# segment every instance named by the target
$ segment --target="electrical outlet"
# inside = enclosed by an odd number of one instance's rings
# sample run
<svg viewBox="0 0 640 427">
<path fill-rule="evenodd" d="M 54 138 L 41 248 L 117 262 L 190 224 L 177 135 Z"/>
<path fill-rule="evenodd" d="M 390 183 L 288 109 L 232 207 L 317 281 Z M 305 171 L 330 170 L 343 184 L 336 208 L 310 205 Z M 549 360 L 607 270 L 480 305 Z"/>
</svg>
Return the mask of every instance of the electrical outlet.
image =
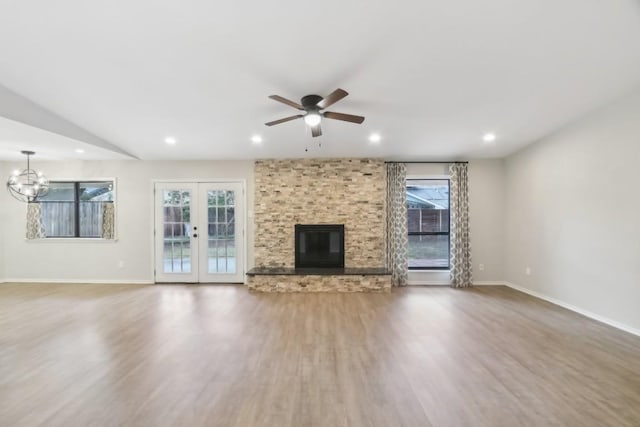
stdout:
<svg viewBox="0 0 640 427">
<path fill-rule="evenodd" d="M 530 267 L 526 267 L 525 272 L 526 275 L 529 276 L 531 275 L 531 269 Z"/>
<path fill-rule="evenodd" d="M 479 266 L 479 271 L 484 271 L 485 269 L 485 265 L 482 263 L 480 263 Z"/>
<path fill-rule="evenodd" d="M 123 260 L 119 260 L 117 264 L 118 269 L 119 268 L 123 268 L 124 266 L 124 262 Z"/>
</svg>

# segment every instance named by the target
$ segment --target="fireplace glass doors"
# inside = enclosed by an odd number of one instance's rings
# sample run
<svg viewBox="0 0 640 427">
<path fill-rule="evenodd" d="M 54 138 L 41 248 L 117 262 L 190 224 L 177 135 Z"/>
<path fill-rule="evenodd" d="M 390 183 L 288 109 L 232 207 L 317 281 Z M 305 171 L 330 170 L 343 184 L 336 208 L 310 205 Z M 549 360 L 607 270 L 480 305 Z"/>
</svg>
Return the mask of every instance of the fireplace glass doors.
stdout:
<svg viewBox="0 0 640 427">
<path fill-rule="evenodd" d="M 313 225 L 295 224 L 295 268 L 344 268 L 344 225 Z"/>
</svg>

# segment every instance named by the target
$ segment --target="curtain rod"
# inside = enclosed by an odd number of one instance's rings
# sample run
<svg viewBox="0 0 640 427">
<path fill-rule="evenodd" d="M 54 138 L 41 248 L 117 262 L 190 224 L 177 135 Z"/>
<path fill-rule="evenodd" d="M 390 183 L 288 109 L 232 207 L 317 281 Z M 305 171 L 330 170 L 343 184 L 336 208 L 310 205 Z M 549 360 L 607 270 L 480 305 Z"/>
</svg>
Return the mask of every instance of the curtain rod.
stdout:
<svg viewBox="0 0 640 427">
<path fill-rule="evenodd" d="M 394 163 L 417 164 L 448 164 L 452 163 L 457 164 L 467 164 L 470 162 L 466 161 L 403 161 L 384 161 L 385 164 L 389 163 L 393 164 Z"/>
</svg>

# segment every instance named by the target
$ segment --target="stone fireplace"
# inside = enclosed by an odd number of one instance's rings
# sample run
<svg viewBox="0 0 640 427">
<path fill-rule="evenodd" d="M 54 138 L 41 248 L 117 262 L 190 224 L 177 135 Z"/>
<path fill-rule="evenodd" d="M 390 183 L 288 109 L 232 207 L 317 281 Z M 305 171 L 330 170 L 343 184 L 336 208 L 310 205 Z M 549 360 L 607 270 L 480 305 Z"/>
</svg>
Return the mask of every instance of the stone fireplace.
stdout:
<svg viewBox="0 0 640 427">
<path fill-rule="evenodd" d="M 386 180 L 384 162 L 380 159 L 289 159 L 285 160 L 256 160 L 255 165 L 255 201 L 254 212 L 255 234 L 255 271 L 249 273 L 249 288 L 267 291 L 299 291 L 303 290 L 324 291 L 382 291 L 390 289 L 390 278 L 384 269 Z M 319 227 L 338 225 L 342 226 L 343 266 L 342 274 L 301 274 L 300 267 L 296 262 L 296 225 L 311 225 Z M 322 248 L 331 250 L 331 236 L 310 236 L 322 240 L 317 242 Z"/>
</svg>

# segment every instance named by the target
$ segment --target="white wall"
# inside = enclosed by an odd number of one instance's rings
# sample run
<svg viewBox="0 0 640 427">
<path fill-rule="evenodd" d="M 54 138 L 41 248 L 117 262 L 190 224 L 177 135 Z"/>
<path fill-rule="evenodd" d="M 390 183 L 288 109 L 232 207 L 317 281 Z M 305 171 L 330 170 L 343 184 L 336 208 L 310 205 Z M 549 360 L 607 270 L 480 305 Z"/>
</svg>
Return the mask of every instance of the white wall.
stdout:
<svg viewBox="0 0 640 427">
<path fill-rule="evenodd" d="M 504 226 L 505 222 L 504 201 L 504 163 L 500 158 L 490 160 L 474 160 L 469 163 L 469 201 L 473 272 L 474 282 L 496 284 L 504 281 Z M 484 264 L 484 271 L 480 271 L 480 264 Z"/>
<path fill-rule="evenodd" d="M 152 246 L 153 210 L 152 180 L 171 179 L 246 179 L 247 203 L 248 210 L 253 206 L 253 161 L 173 161 L 169 162 L 149 161 L 87 161 L 83 162 L 38 162 L 35 166 L 44 171 L 51 180 L 62 179 L 117 178 L 117 241 L 25 241 L 25 204 L 14 200 L 5 193 L 2 197 L 0 215 L 4 214 L 2 244 L 4 251 L 4 281 L 17 280 L 122 281 L 152 282 L 153 250 Z M 247 218 L 248 265 L 253 266 L 253 218 Z M 4 171 L 25 166 L 18 163 L 4 164 Z M 118 268 L 119 260 L 124 260 L 124 267 Z"/>
<path fill-rule="evenodd" d="M 140 161 L 89 161 L 85 162 L 39 162 L 36 166 L 44 171 L 50 179 L 117 178 L 117 204 L 118 238 L 117 242 L 59 241 L 26 241 L 24 237 L 25 229 L 25 205 L 12 199 L 6 192 L 0 192 L 0 248 L 0 278 L 19 280 L 120 281 L 152 281 L 152 180 L 165 179 L 203 179 L 207 178 L 230 179 L 245 179 L 247 183 L 247 208 L 251 211 L 253 204 L 253 161 L 180 161 L 162 162 Z M 470 202 L 474 267 L 474 277 L 477 282 L 499 282 L 503 280 L 502 254 L 501 250 L 503 215 L 502 184 L 502 160 L 476 160 L 469 164 L 470 186 Z M 408 175 L 447 175 L 447 165 L 409 164 Z M 409 279 L 414 283 L 449 283 L 449 272 L 412 273 Z M 253 267 L 253 218 L 248 218 L 247 230 L 248 240 L 248 265 Z M 8 176 L 8 171 L 25 166 L 19 163 L 0 163 L 0 176 Z M 478 263 L 485 263 L 485 271 L 478 271 Z M 119 260 L 125 261 L 124 268 L 118 268 Z M 33 263 L 34 258 L 39 260 L 36 268 Z"/>
<path fill-rule="evenodd" d="M 471 240 L 474 282 L 480 284 L 494 284 L 504 282 L 503 255 L 504 227 L 504 165 L 500 158 L 490 160 L 474 160 L 469 162 L 469 183 Z M 426 272 L 410 271 L 408 281 L 412 284 L 450 284 L 449 272 L 440 272 L 436 271 Z M 444 164 L 415 164 L 407 164 L 407 173 L 408 177 L 417 176 L 437 176 L 448 175 L 448 166 Z M 479 270 L 479 264 L 484 264 L 484 271 Z"/>
<path fill-rule="evenodd" d="M 4 256 L 5 236 L 4 232 L 6 219 L 5 216 L 6 207 L 8 200 L 9 195 L 6 191 L 0 191 L 0 283 L 4 282 L 4 275 L 5 263 Z M 4 179 L 7 179 L 10 172 L 6 167 L 7 166 L 0 161 L 0 178 L 4 184 Z"/>
<path fill-rule="evenodd" d="M 528 147 L 506 159 L 506 245 L 505 260 L 507 280 L 515 285 L 640 331 L 640 152 L 640 90 L 614 104 L 593 113 L 559 132 Z M 531 267 L 531 275 L 524 274 L 527 267 Z"/>
</svg>

